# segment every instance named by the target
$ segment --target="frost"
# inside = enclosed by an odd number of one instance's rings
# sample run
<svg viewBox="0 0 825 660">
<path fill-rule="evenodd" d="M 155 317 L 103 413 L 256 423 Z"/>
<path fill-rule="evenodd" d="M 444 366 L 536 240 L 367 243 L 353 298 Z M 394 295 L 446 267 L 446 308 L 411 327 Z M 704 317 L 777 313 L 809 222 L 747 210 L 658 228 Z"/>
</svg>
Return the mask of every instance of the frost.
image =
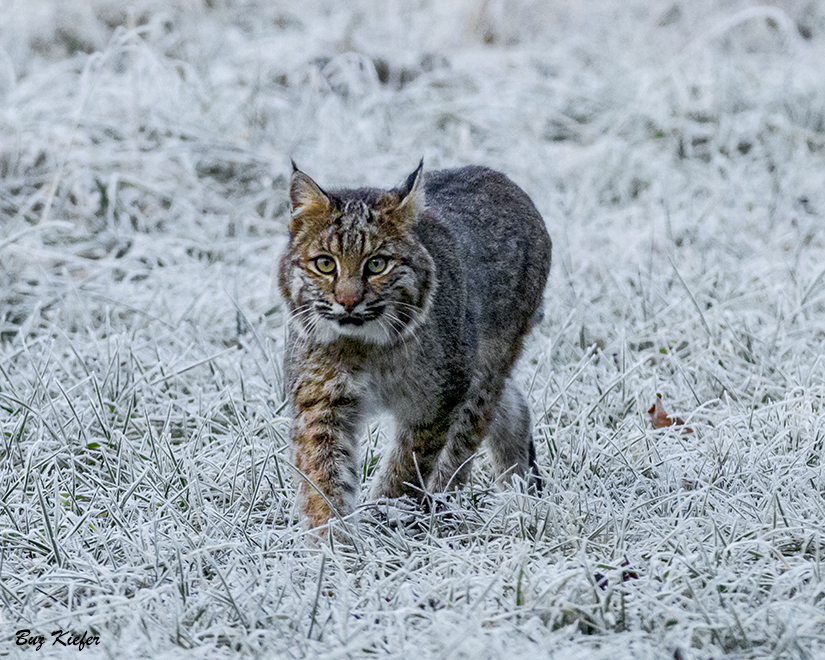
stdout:
<svg viewBox="0 0 825 660">
<path fill-rule="evenodd" d="M 58 628 L 101 638 L 85 657 L 191 657 L 606 658 L 805 658 L 825 654 L 822 599 L 825 292 L 825 14 L 818 3 L 694 2 L 376 2 L 210 2 L 5 0 L 0 10 L 0 650 L 13 649 L 18 629 L 47 637 Z M 350 545 L 308 548 L 295 508 L 283 382 L 284 311 L 276 286 L 276 261 L 285 241 L 289 160 L 328 186 L 397 185 L 422 157 L 430 170 L 479 162 L 502 170 L 529 193 L 546 220 L 555 247 L 544 320 L 532 333 L 516 375 L 531 401 L 539 461 L 547 487 L 541 498 L 496 489 L 481 459 L 470 488 L 424 512 L 405 502 L 364 505 Z M 695 433 L 652 427 L 646 411 L 657 392 Z M 388 430 L 382 421 L 365 434 L 365 491 Z M 45 645 L 37 657 L 58 655 L 61 649 Z"/>
</svg>

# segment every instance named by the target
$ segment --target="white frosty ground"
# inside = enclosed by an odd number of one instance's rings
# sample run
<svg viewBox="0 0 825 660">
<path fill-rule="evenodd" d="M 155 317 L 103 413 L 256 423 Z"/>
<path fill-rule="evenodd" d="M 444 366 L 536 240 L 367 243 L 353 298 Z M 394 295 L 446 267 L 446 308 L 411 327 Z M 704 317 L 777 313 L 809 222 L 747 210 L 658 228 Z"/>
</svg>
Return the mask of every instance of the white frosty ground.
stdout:
<svg viewBox="0 0 825 660">
<path fill-rule="evenodd" d="M 740 0 L 560 2 L 276 2 L 135 0 L 131 13 L 115 0 L 2 0 L 0 14 L 0 653 L 36 658 L 77 653 L 60 647 L 17 649 L 15 631 L 26 628 L 47 636 L 58 627 L 99 634 L 101 645 L 83 651 L 84 657 L 446 658 L 817 658 L 825 655 L 823 445 L 825 438 L 825 9 L 819 2 L 778 1 L 767 7 Z M 546 491 L 540 499 L 494 490 L 482 460 L 472 487 L 432 516 L 417 514 L 397 524 L 364 510 L 357 547 L 307 550 L 294 506 L 282 382 L 283 308 L 275 287 L 275 263 L 284 239 L 289 156 L 326 185 L 395 185 L 423 156 L 429 169 L 480 162 L 503 170 L 528 191 L 545 218 L 556 247 L 545 316 L 517 370 L 530 397 Z M 653 430 L 647 414 L 656 392 L 695 431 Z M 378 424 L 366 439 L 365 484 L 385 430 Z"/>
</svg>

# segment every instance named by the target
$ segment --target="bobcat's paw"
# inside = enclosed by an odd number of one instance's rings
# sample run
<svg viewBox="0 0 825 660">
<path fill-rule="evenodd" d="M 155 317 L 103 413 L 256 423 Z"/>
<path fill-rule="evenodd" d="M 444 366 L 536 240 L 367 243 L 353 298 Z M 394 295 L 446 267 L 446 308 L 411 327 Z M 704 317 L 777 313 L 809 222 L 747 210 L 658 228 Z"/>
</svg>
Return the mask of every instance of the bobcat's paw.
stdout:
<svg viewBox="0 0 825 660">
<path fill-rule="evenodd" d="M 376 522 L 380 522 L 391 527 L 402 526 L 407 526 L 415 522 L 423 513 L 419 503 L 407 495 L 395 498 L 381 497 L 365 504 L 362 508 L 365 514 L 370 516 Z"/>
</svg>

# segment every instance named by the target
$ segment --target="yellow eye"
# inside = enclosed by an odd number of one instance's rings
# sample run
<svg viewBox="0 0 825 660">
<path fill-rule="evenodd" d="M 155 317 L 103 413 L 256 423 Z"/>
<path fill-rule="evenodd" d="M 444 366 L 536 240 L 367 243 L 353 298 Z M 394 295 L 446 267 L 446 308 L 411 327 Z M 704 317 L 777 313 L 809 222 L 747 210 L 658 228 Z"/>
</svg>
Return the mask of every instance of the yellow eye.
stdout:
<svg viewBox="0 0 825 660">
<path fill-rule="evenodd" d="M 379 274 L 385 270 L 388 264 L 387 258 L 378 256 L 380 257 L 374 257 L 370 259 L 366 262 L 366 269 L 369 274 L 374 275 Z"/>
<path fill-rule="evenodd" d="M 336 268 L 335 260 L 329 256 L 324 255 L 315 258 L 313 263 L 318 271 L 324 274 L 330 274 L 334 272 Z"/>
</svg>

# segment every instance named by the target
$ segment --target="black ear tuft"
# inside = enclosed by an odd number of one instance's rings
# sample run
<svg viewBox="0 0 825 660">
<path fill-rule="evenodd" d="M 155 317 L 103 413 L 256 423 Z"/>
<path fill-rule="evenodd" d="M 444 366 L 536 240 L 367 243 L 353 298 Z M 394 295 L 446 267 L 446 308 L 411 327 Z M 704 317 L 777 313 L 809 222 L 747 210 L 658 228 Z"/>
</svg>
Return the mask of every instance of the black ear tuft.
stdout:
<svg viewBox="0 0 825 660">
<path fill-rule="evenodd" d="M 290 158 L 293 173 L 299 171 L 299 169 L 294 160 L 295 159 Z"/>
<path fill-rule="evenodd" d="M 416 182 L 423 169 L 423 156 L 416 170 L 409 175 L 404 183 L 399 190 L 402 199 L 406 198 L 411 193 Z"/>
<path fill-rule="evenodd" d="M 386 213 L 389 225 L 399 231 L 408 231 L 411 226 L 415 224 L 417 218 L 424 209 L 426 204 L 424 185 L 423 158 L 417 168 L 406 180 L 404 184 L 393 191 L 399 198 L 396 206 Z"/>
</svg>

